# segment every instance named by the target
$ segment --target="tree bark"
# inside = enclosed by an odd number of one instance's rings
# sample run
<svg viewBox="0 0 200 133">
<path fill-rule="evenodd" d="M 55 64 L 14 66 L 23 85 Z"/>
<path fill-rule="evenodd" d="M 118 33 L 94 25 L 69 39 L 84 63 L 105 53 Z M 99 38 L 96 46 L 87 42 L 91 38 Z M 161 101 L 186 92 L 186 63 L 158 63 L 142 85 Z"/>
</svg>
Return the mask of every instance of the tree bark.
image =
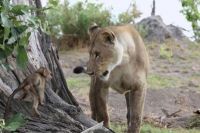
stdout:
<svg viewBox="0 0 200 133">
<path fill-rule="evenodd" d="M 50 37 L 39 30 L 39 32 L 34 32 L 31 34 L 30 41 L 28 47 L 28 51 L 29 62 L 27 68 L 24 70 L 19 69 L 16 65 L 16 59 L 13 57 L 8 57 L 8 64 L 14 68 L 12 70 L 8 70 L 0 66 L 0 118 L 3 118 L 4 108 L 5 110 L 5 104 L 9 95 L 11 94 L 13 90 L 17 88 L 20 83 L 30 74 L 34 72 L 35 70 L 41 66 L 48 67 L 51 71 L 54 77 L 46 84 L 45 99 L 45 105 L 39 106 L 39 110 L 41 114 L 40 118 L 31 116 L 31 110 L 32 102 L 21 101 L 16 98 L 12 101 L 12 113 L 21 113 L 25 115 L 27 121 L 25 125 L 17 130 L 19 132 L 43 132 L 41 133 L 50 132 L 64 132 L 69 133 L 73 132 L 78 133 L 90 127 L 95 126 L 96 122 L 85 115 L 79 106 L 78 103 L 69 90 L 61 67 L 59 61 L 55 52 L 51 44 Z M 39 0 L 36 0 L 35 3 L 25 0 L 13 0 L 13 3 L 17 4 L 19 3 L 32 4 L 36 4 L 36 7 L 40 8 L 41 4 Z"/>
</svg>

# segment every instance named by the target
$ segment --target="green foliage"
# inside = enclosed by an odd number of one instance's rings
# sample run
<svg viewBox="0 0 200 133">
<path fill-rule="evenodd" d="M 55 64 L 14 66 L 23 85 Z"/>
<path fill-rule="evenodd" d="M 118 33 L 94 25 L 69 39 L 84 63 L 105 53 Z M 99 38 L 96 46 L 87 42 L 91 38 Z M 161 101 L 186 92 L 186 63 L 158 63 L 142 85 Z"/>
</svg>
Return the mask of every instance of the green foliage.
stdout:
<svg viewBox="0 0 200 133">
<path fill-rule="evenodd" d="M 49 26 L 50 34 L 53 36 L 60 37 L 62 33 L 61 26 L 63 23 L 63 18 L 62 14 L 63 6 L 59 4 L 59 0 L 49 0 L 48 3 L 48 7 L 50 7 L 50 10 L 47 10 L 46 15 L 47 13 L 47 19 Z M 67 5 L 68 5 L 68 3 L 64 3 Z"/>
<path fill-rule="evenodd" d="M 131 3 L 130 6 L 126 12 L 121 12 L 123 13 L 119 14 L 118 19 L 118 23 L 129 23 L 134 22 L 134 19 L 140 17 L 141 13 L 137 8 L 136 5 L 137 4 Z"/>
<path fill-rule="evenodd" d="M 196 117 L 195 117 L 191 120 L 190 121 L 188 126 L 191 128 L 200 127 L 200 117 L 198 116 Z"/>
<path fill-rule="evenodd" d="M 161 128 L 157 128 L 152 126 L 148 124 L 147 124 L 143 125 L 143 126 L 141 130 L 141 133 L 177 133 L 175 132 L 171 129 Z"/>
<path fill-rule="evenodd" d="M 200 4 L 200 0 L 181 0 L 182 6 L 183 7 L 182 12 L 186 17 L 187 20 L 192 23 L 192 26 L 195 37 L 195 40 L 200 41 L 200 29 L 199 31 L 200 27 L 200 13 L 199 8 Z"/>
<path fill-rule="evenodd" d="M 17 129 L 25 124 L 26 121 L 25 120 L 24 116 L 21 114 L 17 114 L 15 115 L 5 123 L 3 119 L 0 120 L 0 133 L 2 130 L 11 131 L 16 131 L 16 129 Z"/>
<path fill-rule="evenodd" d="M 143 124 L 141 128 L 141 133 L 199 133 L 199 130 L 195 129 L 187 129 L 179 128 L 175 129 L 173 128 L 170 129 L 166 128 L 162 128 L 156 127 L 152 125 L 148 124 Z M 127 131 L 127 125 L 124 123 L 116 123 L 112 122 L 111 125 L 111 129 L 117 133 L 126 133 Z"/>
<path fill-rule="evenodd" d="M 112 15 L 109 9 L 104 8 L 103 4 L 97 3 L 93 3 L 86 0 L 87 1 L 79 1 L 73 5 L 69 4 L 68 0 L 64 0 L 64 4 L 59 3 L 59 0 L 49 0 L 48 5 L 48 7 L 52 7 L 50 8 L 52 9 L 47 11 L 47 18 L 50 26 L 50 30 L 52 35 L 57 38 L 61 37 L 64 34 L 73 35 L 83 39 L 87 38 L 88 27 L 93 23 L 97 23 L 99 26 L 103 27 L 107 26 L 111 24 L 120 23 L 127 23 L 134 22 L 134 19 L 140 16 L 141 12 L 137 11 L 136 4 L 130 4 L 130 6 L 126 12 L 121 12 L 123 13 L 119 14 L 117 22 L 112 19 Z"/>
<path fill-rule="evenodd" d="M 118 122 L 114 123 L 116 122 L 111 122 L 110 125 L 112 130 L 117 133 L 123 133 L 127 132 L 127 127 L 126 123 L 122 123 Z"/>
<path fill-rule="evenodd" d="M 0 132 L 2 132 L 2 128 L 3 130 L 5 126 L 5 122 L 4 119 L 0 119 Z"/>
<path fill-rule="evenodd" d="M 69 5 L 68 1 L 65 1 L 64 4 L 60 4 L 59 5 L 58 0 L 52 0 L 47 4 L 52 7 L 54 7 L 52 9 L 47 11 L 47 17 L 50 25 L 50 29 L 53 35 L 57 37 L 58 37 L 63 34 L 66 34 L 77 35 L 82 38 L 86 38 L 88 28 L 91 23 L 95 22 L 99 25 L 102 26 L 106 26 L 110 24 L 111 22 L 111 16 L 110 12 L 106 9 L 104 9 L 102 4 L 98 4 L 87 2 L 88 1 L 83 2 L 81 1 L 71 6 Z"/>
<path fill-rule="evenodd" d="M 20 67 L 24 68 L 26 66 L 28 59 L 27 53 L 26 52 L 26 48 L 28 44 L 30 35 L 33 30 L 38 30 L 36 29 L 41 28 L 44 32 L 46 29 L 45 23 L 42 20 L 37 17 L 33 16 L 32 13 L 39 10 L 34 7 L 29 6 L 20 4 L 16 5 L 10 4 L 12 3 L 8 0 L 3 0 L 0 4 L 0 64 L 2 64 L 8 56 L 12 54 L 16 54 L 17 59 L 17 63 Z"/>
</svg>

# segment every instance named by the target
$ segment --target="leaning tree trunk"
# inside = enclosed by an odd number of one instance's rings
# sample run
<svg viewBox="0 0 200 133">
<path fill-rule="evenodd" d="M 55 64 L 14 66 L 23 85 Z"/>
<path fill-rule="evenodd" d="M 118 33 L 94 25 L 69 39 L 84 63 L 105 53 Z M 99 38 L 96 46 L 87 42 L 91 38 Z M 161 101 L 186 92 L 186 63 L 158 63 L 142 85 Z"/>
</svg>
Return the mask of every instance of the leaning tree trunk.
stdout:
<svg viewBox="0 0 200 133">
<path fill-rule="evenodd" d="M 0 118 L 3 118 L 4 108 L 8 97 L 12 92 L 13 90 L 17 88 L 20 83 L 30 74 L 34 72 L 39 66 L 46 66 L 52 71 L 53 75 L 53 79 L 46 84 L 45 101 L 45 105 L 39 106 L 39 110 L 41 114 L 40 118 L 35 117 L 31 117 L 31 102 L 20 101 L 16 99 L 12 101 L 12 112 L 19 113 L 23 113 L 26 117 L 27 121 L 25 125 L 16 131 L 23 132 L 68 132 L 76 132 L 78 133 L 97 123 L 85 115 L 84 115 L 76 100 L 68 89 L 66 81 L 64 77 L 63 72 L 60 65 L 56 54 L 51 44 L 50 37 L 40 31 L 41 32 L 33 32 L 31 35 L 28 47 L 28 51 L 29 62 L 27 68 L 23 70 L 18 69 L 16 65 L 16 61 L 15 57 L 8 57 L 7 62 L 14 68 L 11 70 L 7 70 L 0 66 Z M 26 0 L 13 0 L 13 3 L 23 3 L 36 5 L 36 7 L 41 7 L 41 4 L 39 0 L 35 0 L 35 2 Z"/>
</svg>

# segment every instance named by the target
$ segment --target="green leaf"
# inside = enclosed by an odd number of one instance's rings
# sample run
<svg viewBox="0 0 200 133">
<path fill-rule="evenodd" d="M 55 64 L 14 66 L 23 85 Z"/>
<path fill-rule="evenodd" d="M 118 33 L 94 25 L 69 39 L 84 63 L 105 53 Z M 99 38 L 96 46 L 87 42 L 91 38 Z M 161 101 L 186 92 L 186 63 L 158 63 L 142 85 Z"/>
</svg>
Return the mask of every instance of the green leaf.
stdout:
<svg viewBox="0 0 200 133">
<path fill-rule="evenodd" d="M 5 120 L 4 119 L 0 119 L 0 133 L 2 128 L 3 129 L 5 126 Z M 1 61 L 0 63 L 1 65 Z"/>
<path fill-rule="evenodd" d="M 13 51 L 13 49 L 14 47 L 9 45 L 5 45 L 4 53 L 6 57 L 10 55 Z"/>
<path fill-rule="evenodd" d="M 16 58 L 18 66 L 21 68 L 25 68 L 28 62 L 28 58 L 27 53 L 24 46 L 19 45 L 17 48 L 17 58 Z"/>
<path fill-rule="evenodd" d="M 17 5 L 16 5 L 12 7 L 11 12 L 15 14 L 16 15 L 23 15 L 29 11 L 30 9 L 30 7 L 26 5 L 21 5 L 23 4 L 19 5 L 21 4 Z"/>
<path fill-rule="evenodd" d="M 3 44 L 2 44 L 0 44 L 0 49 L 3 49 L 4 51 L 5 47 Z"/>
<path fill-rule="evenodd" d="M 18 35 L 22 34 L 24 32 L 28 29 L 28 26 L 24 25 L 20 25 L 22 26 L 15 27 L 15 29 Z"/>
<path fill-rule="evenodd" d="M 1 12 L 1 16 L 2 24 L 4 27 L 11 27 L 12 25 L 11 21 L 10 21 L 8 16 L 5 12 Z"/>
<path fill-rule="evenodd" d="M 8 11 L 10 8 L 10 0 L 3 0 L 3 4 L 4 10 Z"/>
<path fill-rule="evenodd" d="M 27 19 L 30 25 L 31 23 L 33 28 L 35 27 L 38 27 L 40 25 L 38 24 L 37 23 L 37 19 L 35 17 L 31 16 L 32 17 L 28 17 Z"/>
<path fill-rule="evenodd" d="M 4 30 L 4 40 L 3 42 L 4 44 L 5 40 L 7 40 L 9 36 L 10 32 L 10 28 L 5 27 Z"/>
<path fill-rule="evenodd" d="M 16 129 L 17 129 L 23 125 L 25 124 L 26 120 L 25 120 L 23 115 L 21 114 L 18 114 L 14 115 L 11 119 L 10 118 L 6 124 L 5 129 L 11 131 L 16 131 Z"/>
<path fill-rule="evenodd" d="M 0 43 L 0 60 L 3 60 L 4 59 L 11 54 L 12 54 L 13 50 L 13 46 L 7 45 L 1 45 Z"/>
<path fill-rule="evenodd" d="M 17 41 L 17 37 L 15 36 L 11 36 L 13 37 L 9 38 L 7 44 L 12 44 Z"/>
<path fill-rule="evenodd" d="M 0 60 L 4 59 L 6 57 L 4 49 L 0 49 Z"/>
<path fill-rule="evenodd" d="M 49 0 L 49 4 L 50 4 L 54 6 L 58 6 L 59 2 L 59 0 Z"/>
<path fill-rule="evenodd" d="M 18 40 L 20 33 L 17 33 L 21 31 L 17 31 L 19 30 L 15 27 L 12 27 L 11 30 L 12 35 L 8 40 L 7 44 L 12 44 L 16 42 Z"/>
<path fill-rule="evenodd" d="M 29 38 L 31 33 L 29 31 L 25 36 L 21 36 L 21 37 L 19 41 L 19 45 L 22 46 L 27 46 L 28 44 Z"/>
</svg>

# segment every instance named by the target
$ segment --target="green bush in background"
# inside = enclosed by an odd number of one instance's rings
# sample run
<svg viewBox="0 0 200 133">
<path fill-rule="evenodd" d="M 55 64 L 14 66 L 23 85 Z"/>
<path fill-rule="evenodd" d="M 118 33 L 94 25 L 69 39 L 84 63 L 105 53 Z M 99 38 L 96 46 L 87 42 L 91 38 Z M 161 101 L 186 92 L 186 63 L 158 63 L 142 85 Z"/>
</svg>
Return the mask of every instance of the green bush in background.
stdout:
<svg viewBox="0 0 200 133">
<path fill-rule="evenodd" d="M 200 13 L 199 9 L 200 11 L 199 5 L 200 7 L 200 0 L 181 0 L 182 6 L 183 7 L 182 12 L 184 16 L 185 14 L 186 19 L 190 22 L 191 22 L 192 28 L 194 33 L 194 37 L 196 41 L 200 42 L 200 29 L 199 31 L 200 27 Z"/>
<path fill-rule="evenodd" d="M 59 0 L 49 0 L 48 6 L 52 7 L 53 8 L 47 11 L 47 15 L 48 21 L 51 27 L 51 31 L 54 36 L 58 37 L 63 34 L 70 34 L 79 36 L 81 38 L 86 38 L 88 27 L 94 22 L 103 27 L 108 25 L 113 22 L 111 22 L 111 14 L 109 10 L 104 8 L 103 5 L 104 4 L 90 3 L 86 1 L 82 2 L 77 2 L 77 3 L 73 5 L 69 5 L 68 1 L 65 0 L 64 4 L 59 4 Z"/>
<path fill-rule="evenodd" d="M 137 9 L 135 4 L 131 3 L 129 9 L 128 7 L 127 11 L 121 13 L 117 16 L 117 20 L 113 19 L 114 15 L 112 14 L 110 9 L 105 8 L 103 4 L 99 3 L 94 3 L 86 1 L 80 1 L 74 4 L 75 5 L 70 5 L 68 1 L 66 0 L 62 4 L 57 0 L 49 0 L 47 6 L 52 8 L 51 9 L 47 11 L 47 17 L 50 27 L 52 35 L 58 38 L 59 37 L 63 35 L 63 34 L 74 35 L 78 36 L 80 38 L 85 39 L 87 36 L 87 32 L 88 28 L 91 24 L 95 22 L 96 23 L 100 26 L 103 27 L 113 24 L 118 24 L 129 23 L 133 22 L 135 18 L 139 17 L 141 14 Z"/>
</svg>

